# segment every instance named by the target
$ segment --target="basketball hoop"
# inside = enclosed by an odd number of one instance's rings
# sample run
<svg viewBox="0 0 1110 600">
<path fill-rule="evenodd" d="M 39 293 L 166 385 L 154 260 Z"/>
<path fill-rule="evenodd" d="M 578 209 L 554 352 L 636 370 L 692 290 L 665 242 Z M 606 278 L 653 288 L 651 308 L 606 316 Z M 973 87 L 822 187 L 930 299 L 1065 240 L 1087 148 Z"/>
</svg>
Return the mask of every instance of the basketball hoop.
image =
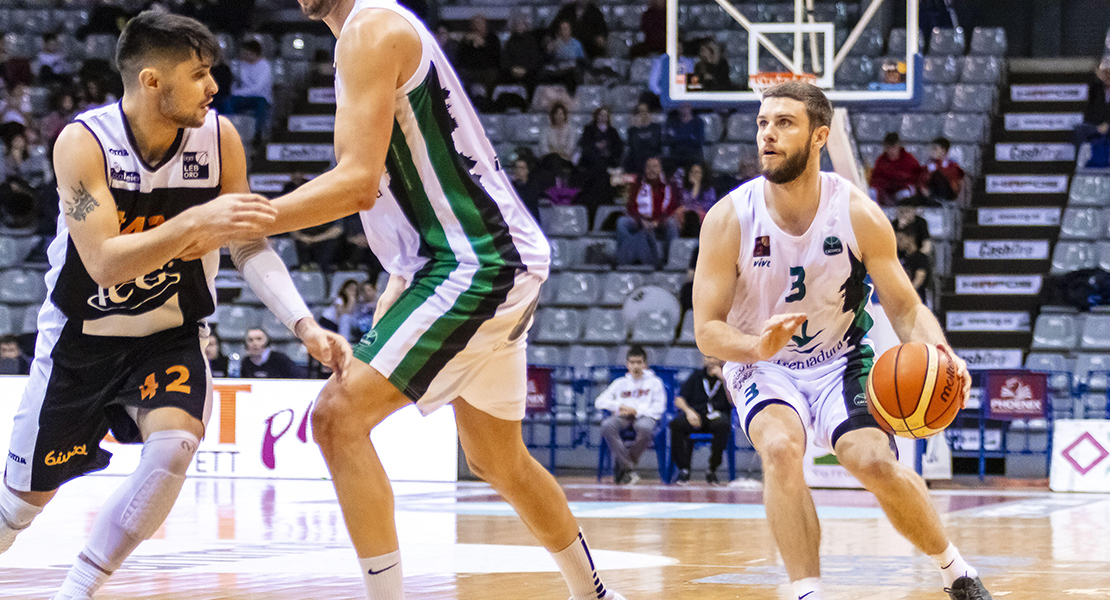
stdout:
<svg viewBox="0 0 1110 600">
<path fill-rule="evenodd" d="M 761 95 L 765 89 L 781 83 L 792 81 L 802 81 L 816 86 L 817 77 L 815 74 L 809 73 L 777 72 L 759 72 L 749 76 L 748 80 L 750 88 L 754 90 Z"/>
</svg>

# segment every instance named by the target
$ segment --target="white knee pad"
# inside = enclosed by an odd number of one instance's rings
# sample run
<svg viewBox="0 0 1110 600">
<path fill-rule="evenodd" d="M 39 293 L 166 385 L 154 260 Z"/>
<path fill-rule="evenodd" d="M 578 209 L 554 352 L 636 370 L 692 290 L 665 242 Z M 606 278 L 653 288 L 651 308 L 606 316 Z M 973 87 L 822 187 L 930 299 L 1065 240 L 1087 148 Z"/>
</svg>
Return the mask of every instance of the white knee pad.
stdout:
<svg viewBox="0 0 1110 600">
<path fill-rule="evenodd" d="M 115 570 L 140 542 L 152 536 L 161 525 L 174 505 L 185 479 L 185 474 L 199 443 L 197 437 L 190 432 L 176 430 L 156 432 L 150 435 L 145 443 L 138 468 L 111 497 L 105 504 L 98 515 L 85 551 L 86 555 L 109 573 Z"/>
</svg>

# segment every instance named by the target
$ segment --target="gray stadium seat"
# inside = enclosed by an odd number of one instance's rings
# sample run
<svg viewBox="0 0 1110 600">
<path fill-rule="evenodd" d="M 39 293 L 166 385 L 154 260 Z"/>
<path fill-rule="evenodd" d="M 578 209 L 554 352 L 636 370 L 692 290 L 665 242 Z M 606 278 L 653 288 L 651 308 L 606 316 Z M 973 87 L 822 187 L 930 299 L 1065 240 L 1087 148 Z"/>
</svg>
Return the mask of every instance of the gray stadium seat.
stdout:
<svg viewBox="0 0 1110 600">
<path fill-rule="evenodd" d="M 631 48 L 635 40 L 635 35 L 627 32 L 617 32 L 615 31 L 610 33 L 607 39 L 607 44 L 608 56 L 616 58 L 625 58 L 629 57 Z"/>
<path fill-rule="evenodd" d="M 641 87 L 636 85 L 619 85 L 610 89 L 608 93 L 608 103 L 614 110 L 626 114 L 634 109 L 642 91 Z M 614 121 L 614 126 L 620 128 Z"/>
<path fill-rule="evenodd" d="M 1110 205 L 1110 177 L 1094 175 L 1075 175 L 1072 180 L 1069 195 L 1069 205 L 1086 205 L 1103 206 Z"/>
<path fill-rule="evenodd" d="M 12 308 L 6 305 L 0 305 L 0 335 L 6 334 L 21 333 L 20 331 L 16 331 L 15 324 L 13 317 L 14 312 Z"/>
<path fill-rule="evenodd" d="M 965 113 L 950 113 L 944 118 L 942 135 L 954 143 L 983 143 L 987 141 L 986 137 L 988 130 L 989 121 L 987 116 L 983 114 Z"/>
<path fill-rule="evenodd" d="M 862 143 L 858 145 L 861 159 L 866 166 L 873 166 L 878 156 L 882 154 L 883 150 L 882 144 L 876 143 Z"/>
<path fill-rule="evenodd" d="M 641 57 L 632 60 L 629 76 L 629 80 L 633 82 L 646 82 L 650 81 L 653 67 L 653 58 Z"/>
<path fill-rule="evenodd" d="M 682 324 L 677 341 L 680 344 L 693 345 L 696 343 L 695 336 L 694 319 L 692 310 L 687 310 L 683 318 Z"/>
<path fill-rule="evenodd" d="M 589 368 L 598 367 L 607 367 L 616 364 L 620 364 L 624 362 L 623 356 L 618 360 L 614 360 L 612 348 L 608 346 L 594 346 L 574 345 L 569 348 L 568 355 L 568 366 Z"/>
<path fill-rule="evenodd" d="M 622 139 L 627 139 L 627 131 L 631 125 L 632 118 L 632 114 L 619 112 L 611 115 L 610 120 L 613 127 L 617 129 Z M 616 107 L 631 106 L 635 106 L 635 100 L 630 104 L 612 102 L 612 105 Z"/>
<path fill-rule="evenodd" d="M 1097 259 L 1097 267 L 1104 270 L 1110 271 L 1110 240 L 1102 240 L 1096 243 L 1095 252 Z"/>
<path fill-rule="evenodd" d="M 269 240 L 272 246 L 287 267 L 292 269 L 299 265 L 299 259 L 296 252 L 295 241 L 288 237 L 276 237 Z"/>
<path fill-rule="evenodd" d="M 91 34 L 86 37 L 84 54 L 86 58 L 97 58 L 105 60 L 112 61 L 114 57 L 117 36 L 109 34 Z"/>
<path fill-rule="evenodd" d="M 610 22 L 615 29 L 621 29 L 629 31 L 635 31 L 640 29 L 640 22 L 643 11 L 640 6 L 630 5 L 616 5 L 612 7 L 612 17 Z"/>
<path fill-rule="evenodd" d="M 1024 365 L 1026 369 L 1034 371 L 1049 372 L 1048 381 L 1049 387 L 1053 392 L 1065 394 L 1071 391 L 1071 375 L 1074 368 L 1074 359 L 1069 360 L 1062 354 L 1054 353 L 1030 352 L 1026 358 Z"/>
<path fill-rule="evenodd" d="M 639 316 L 631 325 L 630 342 L 640 344 L 672 344 L 675 338 L 676 319 L 667 311 L 650 311 Z"/>
<path fill-rule="evenodd" d="M 997 85 L 1001 79 L 1005 68 L 1004 58 L 995 56 L 968 56 L 964 58 L 961 76 L 961 81 L 965 83 L 975 83 Z"/>
<path fill-rule="evenodd" d="M 525 114 L 510 114 L 505 117 L 504 124 L 506 141 L 527 144 L 535 144 L 539 142 L 542 129 L 547 126 L 547 115 Z"/>
<path fill-rule="evenodd" d="M 694 348 L 682 347 L 672 347 L 665 350 L 659 364 L 667 367 L 689 369 L 701 369 L 704 365 L 704 361 L 701 352 Z"/>
<path fill-rule="evenodd" d="M 39 242 L 38 236 L 0 236 L 0 268 L 7 268 L 20 265 L 27 257 Z"/>
<path fill-rule="evenodd" d="M 597 208 L 595 213 L 592 231 L 595 232 L 601 232 L 601 227 L 609 217 L 610 214 L 617 213 L 624 214 L 626 210 L 624 206 L 610 205 L 602 205 Z"/>
<path fill-rule="evenodd" d="M 1035 323 L 1034 327 L 1032 348 L 1040 350 L 1050 349 L 1055 350 L 1070 350 L 1075 348 L 1079 341 L 1079 327 L 1075 316 L 1068 314 L 1053 314 L 1040 314 Z"/>
<path fill-rule="evenodd" d="M 836 86 L 858 89 L 866 87 L 869 82 L 875 81 L 875 66 L 873 60 L 867 56 L 848 56 L 834 74 Z"/>
<path fill-rule="evenodd" d="M 736 85 L 744 85 L 748 80 L 748 73 L 746 61 L 735 59 L 730 59 L 729 70 L 729 79 Z"/>
<path fill-rule="evenodd" d="M 1005 29 L 999 27 L 997 28 L 975 27 L 972 33 L 970 54 L 977 55 L 1004 56 L 1007 52 L 1008 47 Z"/>
<path fill-rule="evenodd" d="M 953 144 L 949 153 L 949 158 L 957 163 L 969 174 L 973 177 L 979 175 L 981 163 L 980 148 L 979 144 Z"/>
<path fill-rule="evenodd" d="M 530 344 L 526 348 L 527 360 L 528 365 L 550 366 L 554 367 L 567 366 L 567 354 L 564 348 L 557 346 Z"/>
<path fill-rule="evenodd" d="M 551 249 L 550 260 L 550 267 L 552 271 L 560 271 L 577 264 L 580 257 L 576 258 L 575 253 L 577 249 L 574 242 L 580 241 L 566 238 L 553 238 L 549 240 Z"/>
<path fill-rule="evenodd" d="M 290 274 L 296 287 L 307 304 L 321 304 L 328 301 L 327 292 L 327 288 L 324 276 L 322 272 L 300 271 L 293 271 Z"/>
<path fill-rule="evenodd" d="M 696 115 L 704 122 L 705 139 L 706 143 L 714 143 L 720 140 L 724 132 L 724 125 L 721 116 L 715 112 L 709 112 Z"/>
<path fill-rule="evenodd" d="M 929 54 L 934 56 L 961 55 L 965 54 L 965 48 L 966 44 L 963 29 L 961 28 L 950 29 L 944 28 L 933 28 L 930 36 L 929 49 Z"/>
<path fill-rule="evenodd" d="M 54 20 L 62 25 L 62 29 L 69 34 L 75 33 L 79 28 L 87 23 L 89 14 L 88 9 L 56 9 L 54 13 Z"/>
<path fill-rule="evenodd" d="M 887 44 L 886 52 L 887 56 L 905 57 L 907 49 L 907 32 L 905 28 L 895 28 L 890 31 Z M 919 51 L 922 46 L 922 36 L 919 35 Z"/>
<path fill-rule="evenodd" d="M 595 305 L 600 295 L 600 285 L 597 274 L 592 273 L 565 272 L 558 275 L 552 282 L 554 289 L 554 304 L 569 306 L 591 306 Z"/>
<path fill-rule="evenodd" d="M 252 116 L 245 114 L 229 114 L 224 116 L 229 120 L 241 139 L 247 141 L 248 143 L 256 137 L 257 123 Z"/>
<path fill-rule="evenodd" d="M 1061 274 L 1087 268 L 1093 268 L 1097 263 L 1097 257 L 1095 256 L 1093 244 L 1088 242 L 1066 241 L 1058 241 L 1053 251 L 1051 273 Z"/>
<path fill-rule="evenodd" d="M 295 340 L 296 338 L 292 331 L 287 327 L 269 310 L 261 310 L 261 326 L 272 342 L 278 343 Z"/>
<path fill-rule="evenodd" d="M 872 57 L 881 55 L 883 50 L 884 38 L 881 31 L 869 27 L 863 31 L 861 35 L 853 46 L 848 50 L 848 56 L 865 56 Z"/>
<path fill-rule="evenodd" d="M 923 92 L 921 102 L 914 110 L 918 112 L 933 113 L 943 113 L 948 111 L 951 105 L 953 93 L 953 87 L 949 85 L 937 84 L 929 84 L 923 86 Z"/>
<path fill-rule="evenodd" d="M 1073 378 L 1079 383 L 1086 384 L 1091 391 L 1105 391 L 1107 387 L 1108 372 L 1110 372 L 1110 354 L 1086 353 L 1078 353 L 1076 357 L 1073 374 Z"/>
<path fill-rule="evenodd" d="M 682 272 L 657 271 L 649 277 L 648 283 L 665 289 L 677 297 L 679 294 L 682 286 L 686 280 L 686 274 Z"/>
<path fill-rule="evenodd" d="M 498 114 L 481 114 L 479 117 L 484 131 L 491 142 L 496 143 L 502 141 L 504 134 L 504 126 L 505 116 Z"/>
<path fill-rule="evenodd" d="M 21 329 L 23 334 L 34 333 L 38 332 L 38 316 L 41 306 L 37 304 L 33 304 L 23 308 L 22 325 Z M 14 315 L 19 314 L 17 310 L 13 315 L 13 326 L 14 324 Z"/>
<path fill-rule="evenodd" d="M 574 309 L 554 308 L 546 308 L 539 311 L 536 316 L 537 324 L 534 328 L 534 341 L 540 343 L 572 343 L 578 341 L 582 328 L 582 317 L 580 312 Z"/>
<path fill-rule="evenodd" d="M 741 148 L 740 144 L 732 143 L 722 143 L 710 147 L 707 153 L 711 170 L 716 173 L 729 173 L 736 172 L 741 156 Z"/>
<path fill-rule="evenodd" d="M 956 56 L 925 56 L 923 62 L 923 79 L 925 83 L 942 84 L 953 84 L 958 82 L 961 71 L 961 62 Z"/>
<path fill-rule="evenodd" d="M 727 122 L 725 140 L 732 142 L 740 142 L 749 143 L 753 142 L 757 139 L 758 131 L 755 115 L 748 113 L 733 113 L 729 118 Z"/>
<path fill-rule="evenodd" d="M 982 85 L 962 83 L 955 86 L 951 107 L 952 112 L 993 113 L 996 99 L 997 89 L 994 85 Z"/>
<path fill-rule="evenodd" d="M 588 230 L 588 216 L 587 209 L 580 205 L 562 205 L 541 208 L 540 217 L 545 232 L 552 236 L 576 237 L 585 235 Z"/>
<path fill-rule="evenodd" d="M 693 27 L 715 30 L 726 28 L 734 23 L 731 16 L 727 13 L 719 6 L 715 4 L 707 5 L 692 5 L 690 16 L 693 22 Z"/>
<path fill-rule="evenodd" d="M 40 303 L 45 299 L 47 292 L 43 273 L 33 270 L 15 268 L 3 271 L 0 275 L 0 302 L 11 304 L 31 304 Z"/>
<path fill-rule="evenodd" d="M 644 273 L 621 271 L 607 273 L 601 285 L 602 289 L 600 301 L 600 306 L 619 306 L 623 304 L 627 295 L 637 288 L 643 285 L 645 281 Z"/>
<path fill-rule="evenodd" d="M 262 317 L 259 311 L 265 309 L 256 309 L 252 307 L 239 305 L 218 305 L 216 312 L 217 331 L 223 340 L 243 340 L 247 330 L 261 325 Z"/>
<path fill-rule="evenodd" d="M 1094 313 L 1087 315 L 1083 323 L 1079 341 L 1079 347 L 1083 350 L 1110 350 L 1110 314 L 1102 313 Z"/>
<path fill-rule="evenodd" d="M 689 264 L 692 256 L 698 245 L 698 239 L 690 239 L 680 238 L 673 241 L 670 246 L 668 258 L 665 269 L 669 271 L 685 271 L 689 268 Z"/>
<path fill-rule="evenodd" d="M 860 113 L 851 113 L 854 135 L 859 142 L 881 142 L 888 133 L 900 131 L 903 116 L 899 113 Z"/>
<path fill-rule="evenodd" d="M 587 312 L 581 340 L 587 343 L 618 344 L 624 342 L 627 336 L 627 328 L 619 309 L 590 308 Z"/>
<path fill-rule="evenodd" d="M 578 113 L 592 114 L 596 109 L 606 105 L 606 90 L 603 86 L 597 85 L 583 85 L 578 87 L 574 99 L 575 100 L 573 110 Z"/>
<path fill-rule="evenodd" d="M 715 32 L 714 36 L 721 45 L 721 51 L 724 56 L 729 57 L 730 67 L 733 62 L 733 57 L 743 58 L 743 60 L 736 61 L 746 69 L 748 34 L 745 29 L 731 26 L 727 28 L 722 28 Z M 733 79 L 733 83 L 739 83 L 739 80 Z"/>
<path fill-rule="evenodd" d="M 943 124 L 943 115 L 928 113 L 908 113 L 903 115 L 901 126 L 899 131 L 901 139 L 906 142 L 930 142 L 940 135 Z"/>
<path fill-rule="evenodd" d="M 1092 207 L 1068 207 L 1064 212 L 1060 229 L 1060 238 L 1065 239 L 1074 239 L 1095 240 L 1104 236 L 1106 225 L 1102 210 Z"/>
<path fill-rule="evenodd" d="M 252 288 L 247 284 L 244 281 L 240 293 L 240 294 L 235 300 L 236 304 L 243 305 L 252 305 L 259 306 L 263 305 L 262 300 L 257 296 Z"/>
</svg>

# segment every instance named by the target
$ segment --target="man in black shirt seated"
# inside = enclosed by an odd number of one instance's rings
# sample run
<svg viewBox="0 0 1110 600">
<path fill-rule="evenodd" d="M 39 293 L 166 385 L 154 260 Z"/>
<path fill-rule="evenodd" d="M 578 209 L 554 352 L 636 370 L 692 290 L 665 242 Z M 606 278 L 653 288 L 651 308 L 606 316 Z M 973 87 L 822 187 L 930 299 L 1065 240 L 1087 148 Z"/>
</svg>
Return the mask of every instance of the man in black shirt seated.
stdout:
<svg viewBox="0 0 1110 600">
<path fill-rule="evenodd" d="M 674 403 L 679 412 L 670 423 L 672 458 L 678 470 L 677 483 L 683 484 L 689 481 L 693 442 L 689 438 L 690 433 L 709 433 L 713 435 L 709 465 L 706 475 L 707 482 L 711 484 L 719 483 L 716 471 L 719 467 L 730 436 L 732 406 L 727 398 L 721 371 L 722 361 L 712 357 L 704 357 L 705 367 L 694 372 L 683 384 Z"/>
<path fill-rule="evenodd" d="M 268 336 L 262 329 L 254 328 L 247 331 L 245 341 L 247 356 L 241 363 L 240 378 L 259 378 L 292 379 L 305 377 L 304 369 L 283 353 L 269 348 L 270 344 Z"/>
</svg>

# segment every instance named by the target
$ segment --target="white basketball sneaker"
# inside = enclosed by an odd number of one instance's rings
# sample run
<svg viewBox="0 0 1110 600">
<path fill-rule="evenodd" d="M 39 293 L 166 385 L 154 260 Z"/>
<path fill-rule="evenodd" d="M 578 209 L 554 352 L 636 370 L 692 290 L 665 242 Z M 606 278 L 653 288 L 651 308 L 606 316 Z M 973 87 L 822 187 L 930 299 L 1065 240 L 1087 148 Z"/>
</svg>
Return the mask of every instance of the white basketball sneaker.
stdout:
<svg viewBox="0 0 1110 600">
<path fill-rule="evenodd" d="M 607 590 L 606 594 L 602 600 L 626 600 L 622 595 L 612 590 Z M 575 600 L 572 596 L 569 600 Z"/>
</svg>

